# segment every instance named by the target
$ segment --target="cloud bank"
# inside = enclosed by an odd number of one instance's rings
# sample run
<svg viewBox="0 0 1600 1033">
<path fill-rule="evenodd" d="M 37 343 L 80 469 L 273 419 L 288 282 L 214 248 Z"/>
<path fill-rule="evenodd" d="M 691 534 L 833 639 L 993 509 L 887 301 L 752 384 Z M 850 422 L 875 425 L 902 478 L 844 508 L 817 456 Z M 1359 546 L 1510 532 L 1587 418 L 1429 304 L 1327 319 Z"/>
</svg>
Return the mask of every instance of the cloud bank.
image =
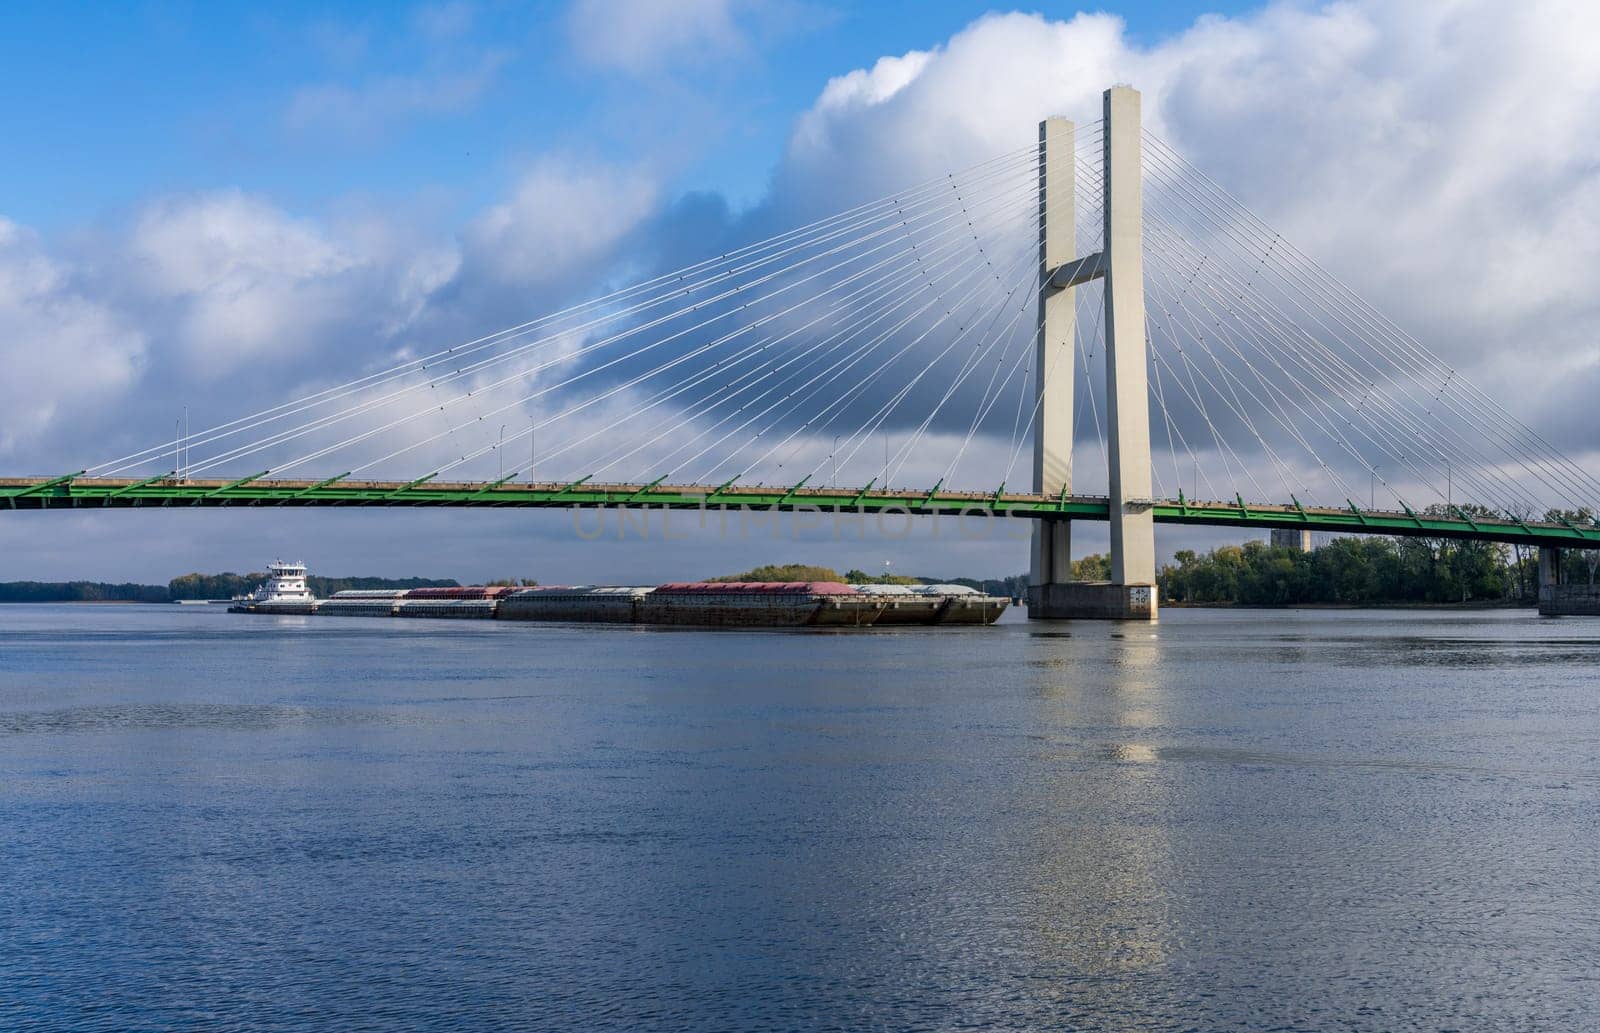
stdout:
<svg viewBox="0 0 1600 1033">
<path fill-rule="evenodd" d="M 605 289 L 847 207 L 1032 141 L 1038 120 L 1055 113 L 1091 121 L 1106 84 L 1128 81 L 1143 90 L 1147 124 L 1300 246 L 1521 416 L 1573 451 L 1587 450 L 1600 360 L 1600 295 L 1591 286 L 1600 262 L 1600 122 L 1600 9 L 1581 3 L 1541 0 L 1510 9 L 1478 0 L 1401 4 L 1356 0 L 1321 6 L 1276 4 L 1243 18 L 1206 17 L 1181 34 L 1147 46 L 1135 42 L 1112 15 L 989 14 L 932 49 L 889 55 L 829 80 L 795 122 L 766 198 L 752 210 L 733 214 L 717 198 L 682 194 L 640 165 L 548 155 L 535 159 L 508 191 L 451 230 L 416 228 L 398 211 L 356 224 L 231 191 L 155 199 L 110 223 L 53 241 L 0 221 L 0 358 L 13 373 L 1 388 L 0 456 L 8 467 L 50 472 L 123 443 L 143 444 L 169 423 L 178 399 L 201 397 L 228 415 L 531 317 Z M 568 25 L 579 56 L 594 67 L 637 75 L 744 49 L 749 35 L 740 5 L 710 0 L 693 4 L 575 4 Z M 494 86 L 487 65 L 448 89 L 381 82 L 361 94 L 308 94 L 298 117 L 308 126 L 387 118 L 398 109 L 446 110 Z"/>
</svg>

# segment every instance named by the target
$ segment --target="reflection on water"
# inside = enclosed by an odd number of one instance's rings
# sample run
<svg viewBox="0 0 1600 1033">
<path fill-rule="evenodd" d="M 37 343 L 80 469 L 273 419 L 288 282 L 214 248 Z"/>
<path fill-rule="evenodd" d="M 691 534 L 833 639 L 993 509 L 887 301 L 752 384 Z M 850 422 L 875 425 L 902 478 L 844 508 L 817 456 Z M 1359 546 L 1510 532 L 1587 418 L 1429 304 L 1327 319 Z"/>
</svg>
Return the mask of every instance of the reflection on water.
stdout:
<svg viewBox="0 0 1600 1033">
<path fill-rule="evenodd" d="M 1029 909 L 1037 924 L 1038 944 L 1034 965 L 1073 974 L 1043 984 L 1058 1009 L 1074 1015 L 1107 1017 L 1148 1012 L 1158 1005 L 1148 998 L 1146 978 L 1169 962 L 1173 932 L 1166 890 L 1171 868 L 1171 849 L 1163 818 L 1170 810 L 1169 789 L 1152 766 L 1157 759 L 1156 745 L 1148 736 L 1168 689 L 1159 677 L 1159 631 L 1135 625 L 1110 625 L 1090 669 L 1082 662 L 1036 667 L 1045 674 L 1037 690 L 1046 704 L 1037 711 L 1040 735 L 1054 757 L 1045 767 L 1047 791 L 1030 846 L 1034 870 Z M 1082 820 L 1080 800 L 1096 800 L 1097 820 Z M 1034 636 L 1031 645 L 1050 654 L 1058 649 L 1052 641 Z"/>
<path fill-rule="evenodd" d="M 1600 950 L 1600 694 L 1595 693 L 1600 625 L 1510 613 L 1167 612 L 1158 626 L 1083 624 L 811 635 L 230 616 L 201 607 L 0 607 L 0 1026 L 8 1028 L 755 1028 L 1430 1029 L 1585 1028 L 1594 1012 L 1593 959 Z"/>
</svg>

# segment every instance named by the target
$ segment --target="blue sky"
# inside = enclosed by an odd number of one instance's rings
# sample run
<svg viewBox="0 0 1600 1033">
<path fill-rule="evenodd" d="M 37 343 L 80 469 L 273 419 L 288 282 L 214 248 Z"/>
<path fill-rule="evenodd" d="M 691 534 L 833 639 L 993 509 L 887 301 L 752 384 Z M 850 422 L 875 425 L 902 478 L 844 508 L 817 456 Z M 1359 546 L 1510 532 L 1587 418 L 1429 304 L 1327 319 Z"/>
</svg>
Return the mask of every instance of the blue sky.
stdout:
<svg viewBox="0 0 1600 1033">
<path fill-rule="evenodd" d="M 1600 8 L 1570 0 L 1535 0 L 1512 9 L 1483 0 L 995 6 L 946 2 L 849 4 L 812 0 L 582 0 L 531 5 L 465 0 L 438 4 L 11 4 L 0 42 L 0 360 L 0 470 L 58 474 L 164 439 L 184 404 L 202 427 L 527 318 L 1027 143 L 1044 115 L 1093 116 L 1103 86 L 1129 80 L 1145 91 L 1147 123 L 1249 206 L 1550 439 L 1598 467 L 1591 402 L 1600 385 L 1599 304 L 1591 280 L 1600 263 L 1600 144 Z M 398 572 L 477 578 L 513 573 L 553 580 L 651 581 L 697 576 L 775 558 L 772 542 L 577 543 L 566 515 L 474 514 L 471 533 L 440 513 L 305 513 L 274 516 L 76 514 L 0 520 L 0 578 L 164 579 L 179 571 L 256 567 L 275 551 L 306 556 L 327 573 Z M 824 534 L 778 550 L 786 558 L 919 570 L 934 574 L 996 574 L 1025 567 L 1025 549 L 1004 540 L 837 543 Z M 1163 531 L 1161 552 L 1238 536 Z M 1074 552 L 1103 548 L 1103 532 L 1085 527 Z"/>
<path fill-rule="evenodd" d="M 434 193 L 445 215 L 464 213 L 504 190 L 530 155 L 560 148 L 617 160 L 648 155 L 670 164 L 679 188 L 721 192 L 740 204 L 759 198 L 795 119 L 830 78 L 890 55 L 935 46 L 991 7 L 981 4 L 942 2 L 804 3 L 734 14 L 751 41 L 734 52 L 640 71 L 597 66 L 574 53 L 572 17 L 566 4 L 397 4 L 67 3 L 8 5 L 0 62 L 12 87 L 0 94 L 8 157 L 0 167 L 0 196 L 6 216 L 41 229 L 62 228 L 103 216 L 155 194 L 235 187 L 268 195 L 292 209 L 315 211 L 351 198 L 407 201 Z M 1190 25 L 1201 13 L 1244 9 L 1243 3 L 1118 3 L 1132 38 L 1152 42 Z M 305 99 L 319 91 L 348 91 L 368 104 L 357 121 L 304 115 Z M 447 92 L 453 83 L 461 95 L 373 100 L 384 88 Z M 1051 3 L 1036 10 L 1067 17 L 1073 5 Z"/>
</svg>

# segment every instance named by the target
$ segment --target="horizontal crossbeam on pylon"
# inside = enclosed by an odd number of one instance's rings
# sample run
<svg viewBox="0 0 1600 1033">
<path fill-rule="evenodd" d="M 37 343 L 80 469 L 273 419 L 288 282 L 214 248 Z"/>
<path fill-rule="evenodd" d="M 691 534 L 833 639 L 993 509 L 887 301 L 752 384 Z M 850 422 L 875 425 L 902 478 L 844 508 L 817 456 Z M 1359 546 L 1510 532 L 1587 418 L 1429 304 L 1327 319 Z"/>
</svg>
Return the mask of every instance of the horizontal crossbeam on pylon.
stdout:
<svg viewBox="0 0 1600 1033">
<path fill-rule="evenodd" d="M 914 489 L 890 490 L 820 487 L 565 482 L 523 483 L 468 482 L 256 480 L 238 483 L 220 479 L 141 481 L 123 478 L 0 478 L 0 505 L 15 509 L 65 509 L 82 506 L 132 508 L 184 505 L 202 506 L 570 508 L 749 510 L 1065 519 L 1107 521 L 1110 501 L 1100 496 L 1049 496 L 1030 493 Z M 1471 519 L 1404 512 L 1304 507 L 1294 504 L 1153 500 L 1148 505 L 1157 523 L 1234 527 L 1303 529 L 1335 533 L 1482 540 L 1534 546 L 1600 549 L 1600 528 L 1475 516 Z"/>
</svg>

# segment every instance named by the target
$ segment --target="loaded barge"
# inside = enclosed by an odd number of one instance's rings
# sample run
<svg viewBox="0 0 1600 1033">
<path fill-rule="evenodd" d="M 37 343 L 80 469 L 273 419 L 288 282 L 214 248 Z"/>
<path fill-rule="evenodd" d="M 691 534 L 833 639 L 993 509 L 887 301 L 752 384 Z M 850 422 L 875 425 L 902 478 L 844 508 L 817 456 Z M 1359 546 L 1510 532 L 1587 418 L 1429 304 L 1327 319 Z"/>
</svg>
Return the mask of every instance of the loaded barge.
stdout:
<svg viewBox="0 0 1600 1033">
<path fill-rule="evenodd" d="M 424 588 L 405 590 L 348 590 L 319 601 L 306 589 L 304 563 L 273 563 L 267 584 L 230 607 L 230 612 L 335 616 L 468 618 L 525 621 L 728 627 L 831 627 L 991 625 L 1010 604 L 1007 598 L 988 596 L 962 585 L 860 586 L 831 582 L 679 582 L 650 587 L 602 586 Z"/>
</svg>

